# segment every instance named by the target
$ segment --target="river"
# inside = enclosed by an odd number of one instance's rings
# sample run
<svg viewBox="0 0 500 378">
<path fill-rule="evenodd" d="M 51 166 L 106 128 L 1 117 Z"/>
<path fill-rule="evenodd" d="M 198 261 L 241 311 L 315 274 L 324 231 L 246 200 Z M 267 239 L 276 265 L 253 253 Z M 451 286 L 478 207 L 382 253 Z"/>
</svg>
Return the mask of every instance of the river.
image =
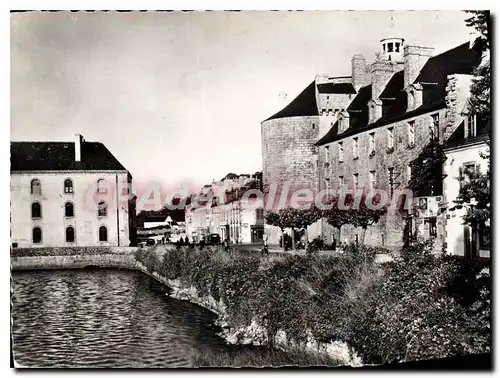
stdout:
<svg viewBox="0 0 500 378">
<path fill-rule="evenodd" d="M 14 359 L 20 365 L 34 367 L 191 367 L 198 353 L 225 350 L 229 348 L 217 334 L 214 324 L 216 315 L 203 308 L 188 302 L 172 299 L 165 295 L 166 288 L 144 274 L 132 271 L 105 269 L 89 270 L 15 271 L 12 275 L 12 326 Z"/>
</svg>

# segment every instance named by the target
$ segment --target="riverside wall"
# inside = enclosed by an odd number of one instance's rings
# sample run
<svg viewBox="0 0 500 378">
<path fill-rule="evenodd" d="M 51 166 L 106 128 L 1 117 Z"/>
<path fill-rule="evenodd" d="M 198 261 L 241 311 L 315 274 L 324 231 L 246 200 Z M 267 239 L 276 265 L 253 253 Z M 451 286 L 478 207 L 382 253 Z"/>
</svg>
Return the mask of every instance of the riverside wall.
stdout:
<svg viewBox="0 0 500 378">
<path fill-rule="evenodd" d="M 166 294 L 175 299 L 188 301 L 203 307 L 219 315 L 216 324 L 222 328 L 221 336 L 230 344 L 242 344 L 265 345 L 268 339 L 265 328 L 254 319 L 247 327 L 234 328 L 228 323 L 225 307 L 222 301 L 217 301 L 211 296 L 202 296 L 195 287 L 183 285 L 179 280 L 170 280 L 151 270 L 136 259 L 137 247 L 76 247 L 62 248 L 19 248 L 11 250 L 11 270 L 77 269 L 90 267 L 128 269 L 139 271 L 165 285 L 171 290 Z M 317 342 L 311 334 L 305 344 L 298 346 L 289 340 L 285 332 L 279 331 L 276 338 L 276 345 L 282 349 L 298 348 L 309 352 L 327 354 L 346 365 L 361 366 L 361 359 L 350 351 L 347 345 L 339 342 L 323 343 Z M 152 253 L 162 254 L 168 252 L 168 248 L 154 247 L 148 250 Z"/>
</svg>

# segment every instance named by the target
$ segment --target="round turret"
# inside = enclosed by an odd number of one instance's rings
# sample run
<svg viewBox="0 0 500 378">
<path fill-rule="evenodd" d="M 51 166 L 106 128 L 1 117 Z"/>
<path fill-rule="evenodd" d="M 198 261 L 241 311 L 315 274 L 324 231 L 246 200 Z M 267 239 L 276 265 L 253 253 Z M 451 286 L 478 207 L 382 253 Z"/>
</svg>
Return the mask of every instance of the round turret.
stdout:
<svg viewBox="0 0 500 378">
<path fill-rule="evenodd" d="M 382 60 L 391 61 L 399 62 L 403 61 L 403 51 L 404 39 L 402 38 L 392 37 L 390 38 L 385 38 L 381 40 L 382 49 L 381 56 Z"/>
</svg>

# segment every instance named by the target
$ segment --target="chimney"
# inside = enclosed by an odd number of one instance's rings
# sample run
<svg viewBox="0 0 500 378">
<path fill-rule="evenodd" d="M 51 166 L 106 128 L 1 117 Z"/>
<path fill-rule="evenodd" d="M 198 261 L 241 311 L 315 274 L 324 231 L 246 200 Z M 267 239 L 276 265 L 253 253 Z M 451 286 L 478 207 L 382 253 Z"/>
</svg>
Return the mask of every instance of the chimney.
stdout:
<svg viewBox="0 0 500 378">
<path fill-rule="evenodd" d="M 389 61 L 378 60 L 371 64 L 371 90 L 372 94 L 371 99 L 375 101 L 379 98 L 393 74 L 398 71 L 399 65 Z"/>
<path fill-rule="evenodd" d="M 414 82 L 417 78 L 421 70 L 429 58 L 433 56 L 434 48 L 425 47 L 412 45 L 408 45 L 404 47 L 404 88 L 406 88 Z"/>
<path fill-rule="evenodd" d="M 84 140 L 81 134 L 75 134 L 75 160 L 76 162 L 80 162 L 81 160 L 81 145 Z"/>
<path fill-rule="evenodd" d="M 351 62 L 352 74 L 351 72 L 352 79 L 352 83 L 356 91 L 356 92 L 362 87 L 369 84 L 370 78 L 366 68 L 366 60 L 363 55 L 357 54 L 352 57 Z"/>
</svg>

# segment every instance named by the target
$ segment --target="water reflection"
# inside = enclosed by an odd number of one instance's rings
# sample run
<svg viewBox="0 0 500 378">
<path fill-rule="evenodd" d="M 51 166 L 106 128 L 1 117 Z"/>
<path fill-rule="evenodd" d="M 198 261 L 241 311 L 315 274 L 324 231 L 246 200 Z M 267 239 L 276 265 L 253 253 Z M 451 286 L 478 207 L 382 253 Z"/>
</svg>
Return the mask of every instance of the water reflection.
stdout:
<svg viewBox="0 0 500 378">
<path fill-rule="evenodd" d="M 63 367 L 189 367 L 200 350 L 208 348 L 221 350 L 226 348 L 213 327 L 214 315 L 205 309 L 186 302 L 171 299 L 165 296 L 166 288 L 143 274 L 128 271 L 110 270 L 69 270 L 55 271 L 13 272 L 13 308 L 12 312 L 13 348 L 16 362 L 24 366 Z"/>
</svg>

